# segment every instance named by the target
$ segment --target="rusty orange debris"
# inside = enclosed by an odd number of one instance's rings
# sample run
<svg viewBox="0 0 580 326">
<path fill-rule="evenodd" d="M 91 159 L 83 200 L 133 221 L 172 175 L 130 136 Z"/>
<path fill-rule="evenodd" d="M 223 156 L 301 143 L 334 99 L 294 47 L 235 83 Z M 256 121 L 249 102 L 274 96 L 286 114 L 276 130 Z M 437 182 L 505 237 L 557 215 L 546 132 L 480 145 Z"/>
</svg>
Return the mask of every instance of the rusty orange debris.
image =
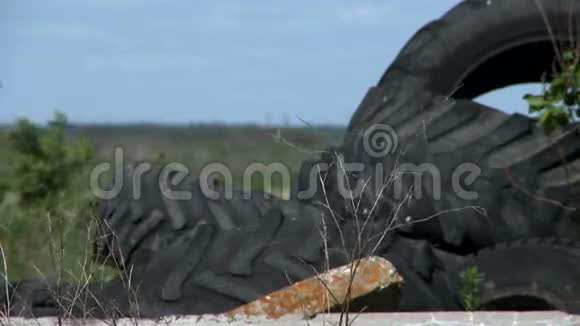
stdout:
<svg viewBox="0 0 580 326">
<path fill-rule="evenodd" d="M 319 313 L 334 311 L 338 308 L 343 307 L 349 298 L 348 302 L 352 302 L 356 299 L 375 293 L 394 286 L 400 288 L 403 282 L 402 278 L 396 271 L 393 265 L 384 258 L 374 256 L 361 259 L 310 278 L 300 281 L 282 289 L 264 296 L 254 301 L 226 313 L 229 316 L 242 315 L 251 316 L 262 315 L 275 319 L 290 314 L 302 314 L 306 317 L 312 317 Z"/>
</svg>

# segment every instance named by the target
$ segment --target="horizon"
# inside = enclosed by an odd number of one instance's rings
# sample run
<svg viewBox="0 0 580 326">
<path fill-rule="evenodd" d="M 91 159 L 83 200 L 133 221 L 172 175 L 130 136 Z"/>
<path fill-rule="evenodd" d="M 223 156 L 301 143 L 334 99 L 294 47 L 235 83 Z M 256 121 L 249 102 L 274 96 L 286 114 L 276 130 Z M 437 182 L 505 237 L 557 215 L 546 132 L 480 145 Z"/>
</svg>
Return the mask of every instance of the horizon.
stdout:
<svg viewBox="0 0 580 326">
<path fill-rule="evenodd" d="M 199 127 L 246 127 L 292 129 L 324 129 L 328 128 L 333 129 L 347 129 L 347 124 L 318 124 L 314 125 L 302 124 L 290 124 L 286 125 L 273 123 L 268 125 L 263 123 L 243 122 L 206 121 L 182 122 L 155 122 L 149 121 L 105 122 L 81 122 L 67 121 L 67 128 L 84 127 L 139 127 L 143 126 L 154 127 L 184 128 Z M 18 119 L 12 122 L 0 122 L 0 128 L 14 127 Z M 20 119 L 26 119 L 42 126 L 46 126 L 49 120 L 40 122 L 31 120 L 25 117 L 21 117 Z"/>
</svg>

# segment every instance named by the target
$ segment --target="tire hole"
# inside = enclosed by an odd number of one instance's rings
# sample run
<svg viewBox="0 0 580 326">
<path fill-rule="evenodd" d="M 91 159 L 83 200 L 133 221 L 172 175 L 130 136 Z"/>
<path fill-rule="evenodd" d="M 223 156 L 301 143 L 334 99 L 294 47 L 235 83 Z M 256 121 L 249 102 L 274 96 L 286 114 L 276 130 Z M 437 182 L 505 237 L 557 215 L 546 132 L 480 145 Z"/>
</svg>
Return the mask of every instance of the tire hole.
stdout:
<svg viewBox="0 0 580 326">
<path fill-rule="evenodd" d="M 524 84 L 513 85 L 498 89 L 483 94 L 473 99 L 477 102 L 496 109 L 508 114 L 518 113 L 530 117 L 537 117 L 537 114 L 529 114 L 527 102 L 522 98 L 526 94 L 541 94 L 543 87 L 542 83 L 526 83 Z"/>
</svg>

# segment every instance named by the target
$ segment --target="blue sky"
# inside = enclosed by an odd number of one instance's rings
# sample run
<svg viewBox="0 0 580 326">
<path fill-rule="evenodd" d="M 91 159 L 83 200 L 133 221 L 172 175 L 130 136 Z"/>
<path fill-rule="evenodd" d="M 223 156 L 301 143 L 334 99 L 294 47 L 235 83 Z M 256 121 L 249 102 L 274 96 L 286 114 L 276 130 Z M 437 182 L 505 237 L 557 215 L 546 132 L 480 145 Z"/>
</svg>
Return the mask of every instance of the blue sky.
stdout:
<svg viewBox="0 0 580 326">
<path fill-rule="evenodd" d="M 56 109 L 66 112 L 70 120 L 77 122 L 119 123 L 134 122 L 184 123 L 196 122 L 257 123 L 266 122 L 300 124 L 298 117 L 314 124 L 345 124 L 369 87 L 375 83 L 400 49 L 418 28 L 451 8 L 459 0 L 364 0 L 360 1 L 332 0 L 237 0 L 1 0 L 0 5 L 0 39 L 2 43 L 0 54 L 0 122 L 9 122 L 22 115 L 37 121 L 46 121 Z M 521 90 L 499 92 L 484 99 L 486 103 L 503 105 L 507 111 L 525 110 Z"/>
</svg>

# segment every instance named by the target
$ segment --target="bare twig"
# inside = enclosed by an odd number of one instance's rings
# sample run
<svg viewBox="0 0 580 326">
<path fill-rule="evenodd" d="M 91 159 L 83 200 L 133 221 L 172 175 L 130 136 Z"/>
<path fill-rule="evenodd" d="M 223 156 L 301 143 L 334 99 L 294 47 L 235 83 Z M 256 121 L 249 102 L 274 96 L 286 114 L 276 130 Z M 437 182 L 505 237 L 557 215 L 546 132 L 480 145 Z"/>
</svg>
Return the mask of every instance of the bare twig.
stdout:
<svg viewBox="0 0 580 326">
<path fill-rule="evenodd" d="M 574 207 L 567 206 L 560 202 L 556 200 L 544 197 L 540 195 L 533 193 L 529 190 L 520 185 L 513 177 L 508 167 L 504 169 L 504 170 L 507 177 L 510 183 L 516 188 L 531 198 L 543 202 L 556 206 L 568 211 L 576 211 L 576 208 Z"/>
</svg>

